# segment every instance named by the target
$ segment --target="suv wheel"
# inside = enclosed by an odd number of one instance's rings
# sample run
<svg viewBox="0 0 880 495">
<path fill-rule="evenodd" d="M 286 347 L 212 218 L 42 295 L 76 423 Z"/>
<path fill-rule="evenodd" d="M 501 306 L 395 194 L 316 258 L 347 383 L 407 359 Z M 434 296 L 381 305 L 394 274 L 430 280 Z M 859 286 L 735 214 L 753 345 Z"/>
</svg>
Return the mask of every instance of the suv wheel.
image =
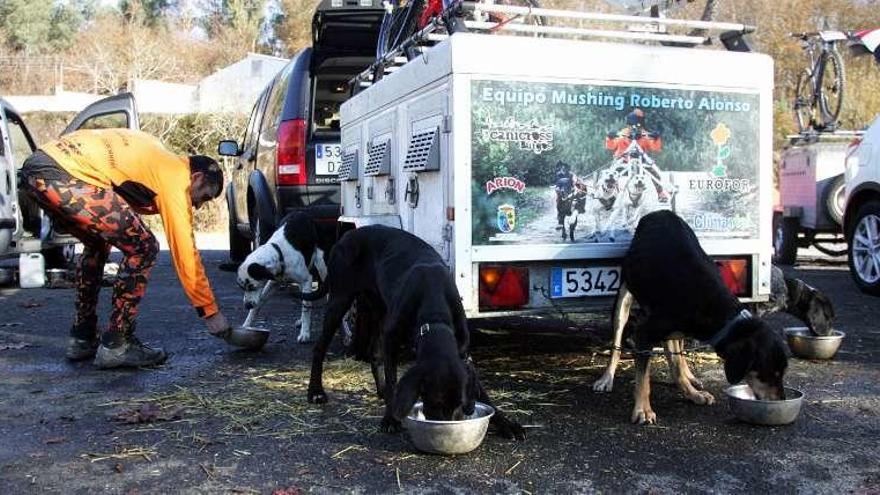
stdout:
<svg viewBox="0 0 880 495">
<path fill-rule="evenodd" d="M 250 241 L 238 231 L 236 218 L 234 210 L 234 193 L 231 188 L 227 188 L 226 198 L 229 222 L 228 228 L 229 230 L 229 257 L 231 262 L 238 263 L 243 261 L 250 252 Z"/>
<path fill-rule="evenodd" d="M 862 205 L 858 210 L 854 219 L 853 226 L 848 241 L 848 259 L 851 276 L 858 287 L 862 292 L 880 297 L 880 201 L 872 200 Z"/>
<path fill-rule="evenodd" d="M 65 245 L 55 246 L 47 248 L 42 251 L 45 261 L 45 267 L 48 269 L 69 269 L 74 266 L 75 254 L 75 244 L 67 244 Z"/>
<path fill-rule="evenodd" d="M 773 254 L 774 262 L 783 265 L 790 265 L 794 263 L 797 255 L 797 238 L 799 226 L 797 218 L 784 217 L 779 213 L 775 213 L 773 217 L 773 246 L 774 250 Z"/>
</svg>

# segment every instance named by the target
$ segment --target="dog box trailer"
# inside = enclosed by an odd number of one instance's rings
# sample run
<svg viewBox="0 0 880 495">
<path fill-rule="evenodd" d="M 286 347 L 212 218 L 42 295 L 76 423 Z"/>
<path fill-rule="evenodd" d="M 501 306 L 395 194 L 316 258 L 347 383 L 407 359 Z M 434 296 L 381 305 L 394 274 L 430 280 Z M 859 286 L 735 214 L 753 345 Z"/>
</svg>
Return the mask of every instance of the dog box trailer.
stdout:
<svg viewBox="0 0 880 495">
<path fill-rule="evenodd" d="M 853 142 L 863 134 L 859 131 L 836 131 L 789 136 L 789 145 L 781 155 L 778 172 L 778 200 L 774 204 L 773 227 L 773 260 L 780 264 L 791 264 L 795 261 L 798 248 L 812 245 L 821 252 L 833 256 L 846 255 L 842 227 L 842 220 L 845 200 L 844 187 L 844 175 L 846 154 Z"/>
<path fill-rule="evenodd" d="M 429 38 L 438 41 L 410 61 L 402 61 L 374 84 L 368 84 L 375 65 L 352 82 L 366 87 L 341 105 L 341 225 L 357 227 L 380 223 L 409 230 L 433 246 L 451 268 L 469 318 L 557 311 L 588 311 L 609 307 L 621 282 L 619 266 L 640 216 L 657 209 L 672 209 L 692 227 L 705 250 L 718 261 L 724 279 L 744 301 L 766 300 L 770 292 L 772 188 L 772 111 L 773 65 L 770 57 L 741 50 L 745 42 L 735 36 L 724 38 L 729 50 L 700 48 L 703 37 L 662 35 L 655 32 L 609 31 L 602 36 L 691 43 L 688 47 L 588 39 L 594 31 L 564 28 L 558 37 L 554 27 L 510 24 L 518 30 L 541 29 L 542 36 L 471 32 Z M 698 27 L 746 32 L 746 26 L 701 22 Z M 578 17 L 582 13 L 533 8 L 538 15 Z M 627 23 L 674 23 L 671 19 L 624 18 Z M 635 131 L 642 137 L 629 143 L 618 141 Z M 495 24 L 467 21 L 468 28 Z M 513 12 L 517 7 L 495 6 Z"/>
</svg>

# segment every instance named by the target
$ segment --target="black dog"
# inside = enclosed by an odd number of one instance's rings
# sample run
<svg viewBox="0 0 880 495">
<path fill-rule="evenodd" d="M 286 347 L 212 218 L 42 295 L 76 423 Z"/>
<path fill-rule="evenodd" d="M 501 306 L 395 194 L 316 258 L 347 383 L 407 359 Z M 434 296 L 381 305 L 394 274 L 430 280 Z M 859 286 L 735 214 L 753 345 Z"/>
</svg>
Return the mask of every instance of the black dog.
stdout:
<svg viewBox="0 0 880 495">
<path fill-rule="evenodd" d="M 704 252 L 691 228 L 673 212 L 662 210 L 641 217 L 629 249 L 622 263 L 622 286 L 617 298 L 626 298 L 629 292 L 647 313 L 647 319 L 634 330 L 636 357 L 635 403 L 631 420 L 640 423 L 656 423 L 656 415 L 650 406 L 650 352 L 654 345 L 666 340 L 678 338 L 677 332 L 710 343 L 723 360 L 726 378 L 731 384 L 746 380 L 758 399 L 776 400 L 784 397 L 783 378 L 787 365 L 785 345 L 775 333 L 761 321 L 750 314 L 724 284 L 714 263 Z M 677 381 L 684 394 L 696 403 L 711 403 L 706 393 L 696 390 L 681 367 L 677 366 Z"/>
<path fill-rule="evenodd" d="M 433 420 L 455 420 L 474 413 L 476 400 L 492 405 L 468 357 L 469 332 L 463 306 L 449 270 L 432 247 L 417 237 L 402 230 L 383 226 L 367 226 L 347 232 L 331 251 L 327 278 L 318 290 L 306 297 L 316 298 L 329 291 L 322 333 L 314 348 L 308 398 L 309 402 L 324 403 L 327 399 L 322 383 L 323 362 L 330 343 L 352 303 L 357 299 L 360 311 L 365 301 L 373 314 L 372 321 L 382 321 L 381 327 L 356 328 L 355 333 L 373 332 L 368 340 L 355 334 L 354 341 L 368 341 L 373 349 L 372 368 L 378 391 L 385 399 L 386 409 L 381 425 L 386 432 L 398 431 L 402 420 L 410 411 L 418 398 L 422 397 L 424 417 Z M 503 436 L 524 439 L 524 429 L 496 409 L 491 421 Z M 398 353 L 405 344 L 415 348 L 416 362 L 397 384 Z"/>
<path fill-rule="evenodd" d="M 768 301 L 749 304 L 757 316 L 778 312 L 785 312 L 801 320 L 816 335 L 829 335 L 832 329 L 831 324 L 835 316 L 834 306 L 826 295 L 799 279 L 786 277 L 781 269 L 774 265 L 771 268 L 771 291 Z M 610 360 L 605 372 L 593 385 L 593 390 L 599 392 L 611 392 L 613 383 L 620 357 L 625 333 L 632 335 L 632 330 L 644 316 L 642 311 L 632 310 L 632 294 L 617 299 L 612 317 L 613 343 Z M 684 341 L 674 339 L 664 342 L 667 360 L 673 373 L 677 373 L 678 367 L 695 388 L 702 389 L 702 384 L 691 372 L 686 361 L 681 357 L 684 349 Z M 688 397 L 698 403 L 711 403 L 715 400 L 707 392 L 701 395 Z"/>
</svg>

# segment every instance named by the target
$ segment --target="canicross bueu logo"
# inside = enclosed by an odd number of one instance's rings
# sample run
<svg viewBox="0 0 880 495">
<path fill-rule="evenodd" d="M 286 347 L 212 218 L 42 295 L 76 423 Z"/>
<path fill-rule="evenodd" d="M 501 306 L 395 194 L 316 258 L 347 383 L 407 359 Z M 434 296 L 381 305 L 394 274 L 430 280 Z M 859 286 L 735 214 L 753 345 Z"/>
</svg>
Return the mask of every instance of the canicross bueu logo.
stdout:
<svg viewBox="0 0 880 495">
<path fill-rule="evenodd" d="M 535 119 L 528 122 L 518 122 L 515 117 L 510 117 L 502 121 L 495 121 L 489 115 L 483 123 L 481 134 L 483 138 L 497 142 L 506 142 L 514 144 L 520 149 L 532 152 L 537 155 L 553 149 L 554 132 L 552 124 L 542 124 Z"/>
</svg>

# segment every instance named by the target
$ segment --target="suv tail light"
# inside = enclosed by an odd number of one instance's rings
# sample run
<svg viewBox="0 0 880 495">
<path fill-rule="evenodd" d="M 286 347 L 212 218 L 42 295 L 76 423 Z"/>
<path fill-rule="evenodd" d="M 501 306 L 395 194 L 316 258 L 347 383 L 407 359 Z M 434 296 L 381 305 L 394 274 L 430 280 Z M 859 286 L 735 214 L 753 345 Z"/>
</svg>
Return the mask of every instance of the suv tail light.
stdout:
<svg viewBox="0 0 880 495">
<path fill-rule="evenodd" d="M 481 310 L 496 309 L 514 309 L 524 306 L 528 303 L 529 277 L 528 269 L 519 267 L 499 265 L 480 265 L 479 272 L 479 305 Z"/>
<path fill-rule="evenodd" d="M 731 292 L 738 297 L 746 297 L 750 295 L 750 272 L 748 259 L 738 258 L 733 259 L 716 259 L 715 262 L 724 283 Z"/>
<path fill-rule="evenodd" d="M 294 119 L 281 122 L 278 132 L 278 141 L 276 151 L 276 163 L 277 185 L 301 185 L 307 183 L 306 159 L 306 123 L 304 119 Z"/>
</svg>

